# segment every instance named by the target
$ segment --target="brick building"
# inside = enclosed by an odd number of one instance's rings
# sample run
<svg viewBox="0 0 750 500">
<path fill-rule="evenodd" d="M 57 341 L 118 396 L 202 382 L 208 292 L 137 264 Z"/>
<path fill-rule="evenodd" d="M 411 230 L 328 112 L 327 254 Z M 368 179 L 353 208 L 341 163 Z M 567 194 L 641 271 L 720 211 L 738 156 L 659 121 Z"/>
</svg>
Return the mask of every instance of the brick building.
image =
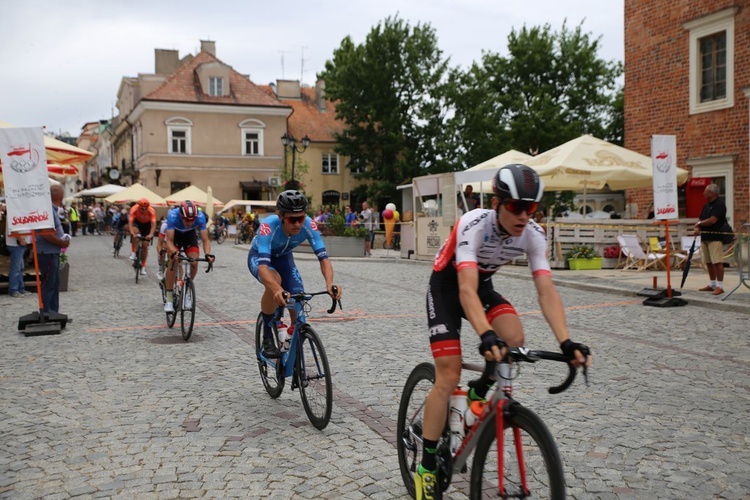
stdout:
<svg viewBox="0 0 750 500">
<path fill-rule="evenodd" d="M 750 104 L 750 0 L 665 0 L 658 2 L 647 0 L 625 0 L 625 147 L 649 155 L 651 136 L 657 134 L 676 135 L 678 165 L 691 171 L 691 177 L 710 178 L 722 188 L 722 195 L 728 209 L 727 216 L 735 229 L 750 220 L 749 192 Z M 650 188 L 627 192 L 639 206 L 640 217 L 644 217 L 653 197 Z M 686 216 L 686 187 L 680 191 L 680 217 Z"/>
</svg>

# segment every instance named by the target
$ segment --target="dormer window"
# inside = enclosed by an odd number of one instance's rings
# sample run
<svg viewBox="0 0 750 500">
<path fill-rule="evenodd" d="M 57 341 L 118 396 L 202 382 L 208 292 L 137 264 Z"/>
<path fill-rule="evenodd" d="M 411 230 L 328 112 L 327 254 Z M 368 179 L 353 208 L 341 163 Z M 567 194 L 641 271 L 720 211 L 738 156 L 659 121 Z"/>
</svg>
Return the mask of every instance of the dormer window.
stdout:
<svg viewBox="0 0 750 500">
<path fill-rule="evenodd" d="M 209 77 L 209 95 L 214 96 L 223 96 L 223 78 L 217 77 Z"/>
</svg>

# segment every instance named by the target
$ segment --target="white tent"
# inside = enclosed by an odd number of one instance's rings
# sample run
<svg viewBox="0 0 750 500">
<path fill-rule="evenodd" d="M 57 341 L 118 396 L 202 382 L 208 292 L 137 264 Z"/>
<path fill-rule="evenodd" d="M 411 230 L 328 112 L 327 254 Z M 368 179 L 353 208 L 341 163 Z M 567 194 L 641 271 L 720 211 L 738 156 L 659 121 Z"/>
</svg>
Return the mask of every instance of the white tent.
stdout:
<svg viewBox="0 0 750 500">
<path fill-rule="evenodd" d="M 120 192 L 126 189 L 126 186 L 115 185 L 111 184 L 108 184 L 89 189 L 83 190 L 79 192 L 74 195 L 76 197 L 80 197 L 91 196 L 97 198 L 105 198 L 109 196 Z"/>
</svg>

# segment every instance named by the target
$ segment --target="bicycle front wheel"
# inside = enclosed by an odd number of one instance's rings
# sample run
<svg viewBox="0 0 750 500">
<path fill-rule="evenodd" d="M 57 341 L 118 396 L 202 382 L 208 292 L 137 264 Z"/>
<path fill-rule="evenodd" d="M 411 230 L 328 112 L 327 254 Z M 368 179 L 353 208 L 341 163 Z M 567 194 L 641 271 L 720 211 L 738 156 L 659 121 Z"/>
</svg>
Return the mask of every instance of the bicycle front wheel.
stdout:
<svg viewBox="0 0 750 500">
<path fill-rule="evenodd" d="M 225 240 L 226 239 L 226 235 L 224 231 L 220 231 L 216 239 L 216 240 L 218 244 L 222 244 Z"/>
<path fill-rule="evenodd" d="M 268 359 L 261 356 L 263 340 L 263 319 L 262 313 L 258 315 L 256 325 L 255 340 L 256 356 L 261 378 L 268 395 L 275 399 L 279 397 L 284 389 L 285 379 L 283 372 L 283 365 L 280 358 L 272 359 Z M 278 341 L 278 337 L 275 325 L 271 331 L 278 349 L 282 349 Z"/>
<path fill-rule="evenodd" d="M 514 497 L 518 498 L 530 496 L 534 498 L 565 499 L 565 483 L 562 463 L 554 439 L 545 424 L 535 413 L 519 404 L 513 404 L 505 423 L 502 472 L 504 476 L 505 497 Z M 474 457 L 471 474 L 470 499 L 491 498 L 499 498 L 499 474 L 496 431 L 496 423 L 493 417 L 480 437 Z M 525 471 L 525 485 L 521 475 Z"/>
<path fill-rule="evenodd" d="M 320 430 L 324 429 L 330 421 L 333 400 L 331 375 L 327 358 L 323 345 L 317 333 L 309 325 L 305 324 L 300 326 L 298 333 L 299 347 L 296 368 L 296 374 L 302 401 L 306 413 L 313 426 Z"/>
<path fill-rule="evenodd" d="M 192 279 L 186 279 L 182 289 L 181 316 L 181 327 L 182 337 L 185 341 L 189 340 L 193 330 L 196 304 L 194 283 L 193 283 Z"/>
<path fill-rule="evenodd" d="M 166 313 L 167 324 L 168 328 L 172 328 L 174 326 L 181 302 L 180 297 L 180 289 L 179 285 L 175 283 L 173 293 L 173 307 L 174 311 Z M 165 301 L 166 299 L 166 288 L 165 290 Z"/>
<path fill-rule="evenodd" d="M 411 497 L 415 499 L 414 475 L 420 462 L 423 449 L 422 444 L 423 419 L 426 400 L 435 380 L 435 370 L 434 365 L 427 363 L 421 363 L 413 369 L 407 380 L 402 393 L 398 412 L 397 423 L 396 443 L 400 470 L 404 484 Z"/>
<path fill-rule="evenodd" d="M 139 281 L 139 278 L 142 264 L 141 263 L 141 252 L 140 247 L 139 247 L 136 252 L 135 258 L 133 262 L 133 266 L 135 271 L 135 281 L 136 285 Z"/>
</svg>

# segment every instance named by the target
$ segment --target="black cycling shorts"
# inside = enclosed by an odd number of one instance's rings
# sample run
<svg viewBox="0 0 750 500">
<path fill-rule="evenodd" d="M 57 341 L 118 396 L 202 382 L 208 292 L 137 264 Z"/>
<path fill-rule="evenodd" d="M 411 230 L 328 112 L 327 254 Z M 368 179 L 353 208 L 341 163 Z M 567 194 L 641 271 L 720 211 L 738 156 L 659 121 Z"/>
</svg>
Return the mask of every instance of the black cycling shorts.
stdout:
<svg viewBox="0 0 750 500">
<path fill-rule="evenodd" d="M 183 251 L 187 254 L 192 251 L 199 252 L 198 243 L 198 235 L 196 230 L 191 230 L 183 232 L 174 230 L 174 235 L 173 242 L 177 249 Z"/>
<path fill-rule="evenodd" d="M 430 280 L 426 297 L 430 345 L 434 359 L 444 356 L 461 355 L 461 345 L 460 340 L 461 320 L 466 317 L 460 302 L 457 272 L 452 265 L 440 271 L 433 271 Z M 503 314 L 517 314 L 516 310 L 501 294 L 494 290 L 492 282 L 492 274 L 480 273 L 480 278 L 478 294 L 490 325 L 494 319 Z"/>
</svg>

